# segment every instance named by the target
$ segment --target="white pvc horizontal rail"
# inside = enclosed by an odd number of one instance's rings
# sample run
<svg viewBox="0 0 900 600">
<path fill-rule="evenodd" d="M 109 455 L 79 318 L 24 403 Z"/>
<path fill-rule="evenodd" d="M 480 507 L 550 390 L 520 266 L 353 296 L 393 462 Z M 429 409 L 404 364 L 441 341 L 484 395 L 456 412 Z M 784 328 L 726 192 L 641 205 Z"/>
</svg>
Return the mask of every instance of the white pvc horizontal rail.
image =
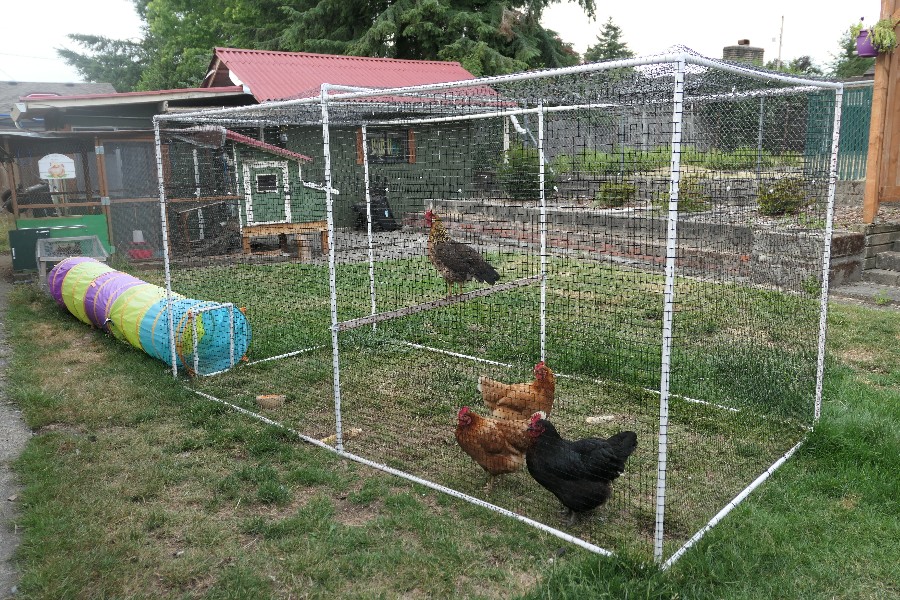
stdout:
<svg viewBox="0 0 900 600">
<path fill-rule="evenodd" d="M 661 565 L 661 570 L 666 570 L 674 564 L 687 550 L 698 542 L 702 537 L 745 499 L 780 467 L 806 442 L 805 437 L 774 463 L 754 481 L 737 495 L 702 528 L 689 539 L 686 543 Z"/>
<path fill-rule="evenodd" d="M 612 556 L 613 552 L 524 516 L 453 489 L 393 468 L 381 463 L 375 462 L 332 446 L 322 441 L 305 435 L 281 423 L 249 410 L 196 390 L 191 390 L 196 394 L 206 399 L 223 405 L 239 413 L 292 434 L 306 442 L 334 453 L 339 456 L 382 471 L 471 503 L 521 522 L 592 552 L 606 556 Z"/>
<path fill-rule="evenodd" d="M 411 342 L 402 342 L 403 344 L 414 348 L 455 357 L 469 360 L 477 362 L 510 368 L 514 368 L 512 364 L 492 360 L 456 352 L 441 349 L 415 343 Z"/>
</svg>

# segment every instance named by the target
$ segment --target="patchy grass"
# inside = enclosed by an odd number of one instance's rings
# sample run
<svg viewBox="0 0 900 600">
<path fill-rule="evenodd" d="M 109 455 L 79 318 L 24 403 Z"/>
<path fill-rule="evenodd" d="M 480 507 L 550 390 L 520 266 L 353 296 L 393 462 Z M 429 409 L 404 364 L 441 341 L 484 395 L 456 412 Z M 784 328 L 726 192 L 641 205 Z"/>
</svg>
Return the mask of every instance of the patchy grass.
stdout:
<svg viewBox="0 0 900 600">
<path fill-rule="evenodd" d="M 457 596 L 497 598 L 525 589 L 559 544 L 505 519 L 497 520 L 485 512 L 333 456 L 193 395 L 167 376 L 165 366 L 126 345 L 87 329 L 30 287 L 14 290 L 9 323 L 16 356 L 10 374 L 10 394 L 23 408 L 28 424 L 38 432 L 16 465 L 26 489 L 21 496 L 25 539 L 18 558 L 24 569 L 20 590 L 29 597 L 170 597 L 261 598 L 297 596 L 363 598 Z M 459 536 L 460 524 L 471 522 L 466 535 Z"/>
<path fill-rule="evenodd" d="M 323 597 L 624 598 L 884 598 L 900 594 L 894 574 L 900 551 L 891 541 L 900 535 L 896 458 L 900 453 L 898 380 L 900 313 L 833 304 L 823 418 L 797 455 L 665 574 L 646 562 L 645 538 L 652 530 L 652 515 L 643 508 L 655 484 L 654 397 L 636 386 L 588 381 L 610 365 L 574 352 L 564 359 L 588 367 L 582 378 L 559 380 L 558 417 L 573 436 L 633 426 L 643 441 L 601 522 L 592 520 L 571 532 L 619 546 L 617 559 L 600 558 L 485 510 L 337 457 L 200 398 L 170 378 L 165 366 L 142 353 L 87 328 L 31 287 L 15 288 L 7 321 L 14 350 L 8 390 L 37 434 L 15 466 L 25 487 L 21 497 L 25 539 L 17 557 L 24 574 L 20 587 L 25 597 L 147 597 L 220 598 Z M 480 369 L 396 345 L 387 334 L 358 331 L 342 334 L 345 418 L 366 423 L 364 434 L 347 442 L 349 450 L 369 452 L 390 464 L 420 465 L 421 473 L 442 475 L 477 497 L 484 475 L 451 443 L 452 412 L 461 402 L 479 402 L 471 382 Z M 733 493 L 723 475 L 735 482 L 755 474 L 753 460 L 781 450 L 778 435 L 797 435 L 791 418 L 743 420 L 766 409 L 751 402 L 748 395 L 739 414 L 673 399 L 670 459 L 670 535 L 687 536 L 716 504 L 708 496 Z M 232 391 L 232 401 L 252 409 L 255 393 L 288 393 L 284 410 L 265 413 L 317 438 L 333 431 L 329 350 L 193 382 L 199 389 Z M 703 358 L 709 347 L 730 348 L 729 340 L 788 353 L 806 350 L 803 341 L 778 336 L 786 321 L 807 308 L 803 298 L 734 290 L 734 306 L 720 293 L 715 313 L 684 312 L 684 336 L 696 329 L 716 344 L 704 347 L 699 336 L 681 360 Z M 571 287 L 569 294 L 594 293 L 605 302 L 616 302 L 636 327 L 626 341 L 637 346 L 659 323 L 653 308 L 657 282 L 645 278 L 643 293 L 605 295 L 601 286 Z M 520 473 L 501 478 L 490 499 L 508 502 L 553 525 L 559 524 L 555 501 Z M 487 374 L 512 380 L 527 372 L 519 363 L 513 370 L 487 368 Z M 737 355 L 710 374 L 723 379 L 741 363 Z M 587 429 L 586 416 L 611 416 L 612 420 Z M 433 329 L 463 338 L 463 332 L 431 321 Z M 634 366 L 656 359 L 636 353 Z M 700 298 L 702 284 L 681 299 Z M 463 308 L 453 307 L 454 319 L 465 320 Z M 407 444 L 411 430 L 421 443 Z M 687 376 L 676 385 L 690 390 Z"/>
<path fill-rule="evenodd" d="M 15 220 L 12 215 L 4 210 L 0 209 L 0 253 L 5 253 L 10 252 L 9 231 L 15 228 Z"/>
<path fill-rule="evenodd" d="M 670 389 L 675 395 L 670 408 L 666 552 L 673 552 L 744 487 L 801 439 L 813 415 L 818 303 L 810 297 L 681 278 L 678 287 Z M 341 333 L 341 408 L 343 429 L 359 428 L 363 433 L 345 444 L 352 453 L 480 498 L 555 527 L 564 527 L 556 513 L 557 501 L 522 472 L 505 478 L 489 498 L 482 494 L 483 472 L 459 450 L 453 438 L 456 411 L 464 404 L 484 413 L 476 385 L 482 373 L 506 381 L 526 381 L 540 353 L 540 286 L 532 285 L 447 307 Z M 605 548 L 630 548 L 651 555 L 654 529 L 659 397 L 643 389 L 658 389 L 660 379 L 663 284 L 661 275 L 599 263 L 557 258 L 549 263 L 546 358 L 559 375 L 554 421 L 567 438 L 607 436 L 626 428 L 638 432 L 639 448 L 619 482 L 605 523 L 589 521 L 566 531 Z M 245 306 L 254 331 L 252 360 L 306 348 L 315 348 L 293 357 L 236 368 L 227 373 L 191 382 L 193 388 L 254 412 L 258 395 L 282 394 L 287 406 L 264 414 L 309 438 L 324 439 L 336 432 L 325 266 L 282 263 L 200 268 L 178 274 L 178 291 L 194 297 L 232 301 Z M 384 311 L 444 296 L 445 286 L 423 257 L 378 262 L 377 298 Z M 368 265 L 342 264 L 338 268 L 339 318 L 357 318 L 368 313 Z M 504 274 L 530 275 L 534 269 L 521 254 L 491 256 Z M 509 364 L 510 368 L 494 367 L 453 356 L 414 349 L 404 341 Z M 286 501 L 276 480 L 260 493 L 274 503 Z M 587 425 L 589 417 L 603 417 L 605 425 Z M 703 399 L 706 405 L 683 401 L 680 397 Z"/>
</svg>

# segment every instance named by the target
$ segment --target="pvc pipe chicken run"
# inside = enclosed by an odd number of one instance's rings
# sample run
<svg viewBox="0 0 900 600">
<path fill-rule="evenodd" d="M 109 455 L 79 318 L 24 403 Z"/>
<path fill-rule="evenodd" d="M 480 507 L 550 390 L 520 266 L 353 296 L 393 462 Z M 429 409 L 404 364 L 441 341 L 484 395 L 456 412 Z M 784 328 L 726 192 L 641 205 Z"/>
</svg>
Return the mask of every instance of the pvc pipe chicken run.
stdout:
<svg viewBox="0 0 900 600">
<path fill-rule="evenodd" d="M 251 328 L 244 314 L 232 304 L 190 299 L 175 293 L 168 297 L 165 288 L 151 284 L 126 273 L 115 270 L 92 258 L 72 257 L 57 264 L 48 275 L 48 287 L 53 298 L 81 321 L 105 331 L 171 366 L 174 359 L 177 367 L 191 374 L 208 375 L 229 369 L 245 356 L 251 340 Z M 170 333 L 169 314 L 174 322 Z"/>
</svg>

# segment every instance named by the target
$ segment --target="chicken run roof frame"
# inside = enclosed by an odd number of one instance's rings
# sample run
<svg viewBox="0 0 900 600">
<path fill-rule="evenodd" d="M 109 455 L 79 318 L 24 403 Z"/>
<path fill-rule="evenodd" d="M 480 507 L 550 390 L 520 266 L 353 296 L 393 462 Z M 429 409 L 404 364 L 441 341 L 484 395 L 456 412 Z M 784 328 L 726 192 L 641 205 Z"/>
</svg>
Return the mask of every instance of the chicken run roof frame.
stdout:
<svg viewBox="0 0 900 600">
<path fill-rule="evenodd" d="M 388 93 L 405 97 L 425 92 L 438 92 L 464 88 L 475 89 L 505 83 L 660 64 L 678 64 L 693 65 L 721 70 L 763 81 L 772 81 L 799 86 L 788 90 L 755 90 L 721 95 L 722 100 L 743 97 L 754 97 L 795 93 L 813 89 L 843 90 L 843 83 L 810 79 L 771 72 L 704 57 L 688 52 L 683 52 L 593 63 L 569 67 L 441 83 L 396 88 L 366 89 L 323 83 L 321 95 L 293 100 L 280 101 L 242 107 L 205 110 L 183 113 L 158 115 L 153 118 L 158 121 L 191 122 L 224 119 L 233 120 L 236 116 L 246 115 L 258 124 L 260 120 L 252 115 L 262 115 L 277 109 L 313 105 L 326 102 L 333 106 L 342 101 L 381 97 Z M 459 98 L 469 101 L 475 99 L 494 104 L 492 115 L 497 115 L 496 104 L 500 102 L 506 103 L 512 101 L 492 96 L 479 96 L 466 95 Z M 311 119 L 305 124 L 321 124 L 321 119 Z M 371 111 L 374 105 L 368 104 L 364 106 Z M 331 94 L 333 90 L 341 93 Z"/>
<path fill-rule="evenodd" d="M 322 126 L 325 164 L 326 209 L 329 236 L 333 239 L 335 230 L 332 206 L 329 128 L 331 107 L 350 107 L 374 114 L 375 109 L 391 103 L 370 103 L 363 105 L 348 101 L 363 99 L 481 87 L 496 84 L 665 63 L 673 63 L 673 96 L 664 102 L 673 105 L 672 152 L 668 225 L 666 243 L 662 361 L 656 494 L 656 523 L 654 537 L 654 557 L 663 569 L 667 569 L 794 454 L 805 441 L 805 436 L 737 495 L 663 563 L 663 532 L 666 496 L 666 443 L 669 393 L 668 382 L 673 334 L 673 312 L 671 300 L 674 296 L 678 186 L 680 177 L 681 113 L 683 103 L 701 99 L 711 101 L 801 93 L 827 89 L 835 92 L 829 181 L 823 255 L 816 378 L 814 423 L 818 421 L 821 405 L 831 240 L 833 225 L 834 187 L 843 84 L 835 82 L 818 81 L 762 71 L 686 53 L 673 53 L 551 70 L 402 88 L 372 90 L 323 84 L 320 97 L 268 103 L 250 107 L 209 110 L 153 117 L 156 131 L 161 203 L 165 202 L 159 148 L 159 122 L 215 123 L 221 121 L 259 125 L 272 110 L 296 107 L 320 108 L 321 114 L 307 123 Z M 284 429 L 307 441 L 344 457 L 396 475 L 511 517 L 597 553 L 610 556 L 612 552 L 557 529 L 453 489 L 345 451 L 342 444 L 340 392 L 337 382 L 335 388 L 336 447 L 304 435 L 261 415 L 201 392 L 195 393 L 271 425 Z M 365 126 L 387 126 L 398 123 L 431 123 L 537 113 L 539 164 L 544 166 L 542 121 L 544 113 L 618 106 L 622 104 L 598 103 L 518 108 L 510 100 L 480 96 L 486 105 L 476 114 L 438 116 L 363 122 Z M 790 88 L 757 90 L 684 98 L 684 80 L 688 65 L 718 69 L 761 80 L 792 84 Z M 328 252 L 334 380 L 340 382 L 338 340 L 338 331 L 465 300 L 492 292 L 466 293 L 452 302 L 436 301 L 384 313 L 373 312 L 370 316 L 343 322 L 338 321 L 336 305 L 335 252 L 333 243 Z M 546 211 L 543 167 L 540 171 L 541 291 L 541 359 L 544 354 L 546 283 Z M 422 106 L 431 113 L 455 110 L 444 101 L 436 112 L 433 106 Z M 171 291 L 168 254 L 166 254 L 166 286 Z M 370 216 L 369 223 L 370 261 L 372 232 Z M 367 211 L 370 201 L 366 174 Z M 458 96 L 470 103 L 475 96 Z M 524 279 L 513 283 L 521 286 L 530 282 Z M 165 231 L 165 210 L 160 208 Z M 291 356 L 310 349 L 280 355 Z M 466 110 L 479 109 L 467 103 Z M 462 358 L 480 359 L 460 354 Z"/>
<path fill-rule="evenodd" d="M 541 111 L 547 114 L 571 111 L 621 107 L 632 105 L 605 102 L 568 105 L 507 109 L 486 109 L 482 112 L 462 115 L 393 119 L 370 121 L 360 119 L 356 124 L 364 123 L 370 127 L 386 127 L 401 125 L 429 124 L 447 122 L 456 122 L 531 114 Z M 821 88 L 807 85 L 770 90 L 758 90 L 747 92 L 692 96 L 689 102 L 706 101 L 704 102 L 731 101 L 737 98 L 765 98 L 811 92 Z M 236 119 L 222 116 L 206 119 L 210 123 L 244 124 L 250 126 L 258 126 L 261 120 L 270 125 L 281 125 L 283 121 L 259 119 Z M 328 102 L 330 107 L 345 107 L 362 108 L 358 103 L 333 101 Z M 642 105 L 663 104 L 671 103 L 671 99 L 641 102 Z M 380 106 L 388 106 L 388 103 L 364 104 L 365 109 Z M 306 124 L 319 125 L 322 120 L 310 120 Z M 270 105 L 264 105 L 268 108 L 277 108 Z"/>
</svg>

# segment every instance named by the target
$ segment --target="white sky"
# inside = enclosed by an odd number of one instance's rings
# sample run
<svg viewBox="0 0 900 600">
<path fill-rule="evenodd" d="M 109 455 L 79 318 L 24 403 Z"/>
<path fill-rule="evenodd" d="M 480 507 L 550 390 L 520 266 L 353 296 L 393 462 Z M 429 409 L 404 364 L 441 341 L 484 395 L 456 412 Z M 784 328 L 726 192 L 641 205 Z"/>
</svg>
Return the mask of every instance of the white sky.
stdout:
<svg viewBox="0 0 900 600">
<path fill-rule="evenodd" d="M 543 24 L 558 33 L 582 54 L 593 43 L 608 16 L 623 30 L 623 40 L 639 55 L 655 53 L 679 43 L 707 56 L 720 58 L 723 46 L 736 44 L 738 39 L 750 39 L 751 45 L 765 48 L 765 61 L 777 58 L 779 29 L 784 15 L 782 59 L 786 61 L 808 53 L 819 66 L 825 66 L 838 49 L 838 39 L 849 26 L 863 15 L 868 23 L 876 22 L 880 8 L 880 0 L 757 0 L 743 5 L 725 0 L 682 0 L 678 2 L 613 2 L 598 0 L 597 21 L 590 21 L 574 2 L 551 6 L 545 13 Z M 65 36 L 70 33 L 92 34 L 121 39 L 139 39 L 141 23 L 130 0 L 42 0 L 35 4 L 22 0 L 3 0 L 3 34 L 0 38 L 0 80 L 69 82 L 81 80 L 77 73 L 56 56 L 55 48 L 64 47 L 81 50 Z"/>
</svg>

